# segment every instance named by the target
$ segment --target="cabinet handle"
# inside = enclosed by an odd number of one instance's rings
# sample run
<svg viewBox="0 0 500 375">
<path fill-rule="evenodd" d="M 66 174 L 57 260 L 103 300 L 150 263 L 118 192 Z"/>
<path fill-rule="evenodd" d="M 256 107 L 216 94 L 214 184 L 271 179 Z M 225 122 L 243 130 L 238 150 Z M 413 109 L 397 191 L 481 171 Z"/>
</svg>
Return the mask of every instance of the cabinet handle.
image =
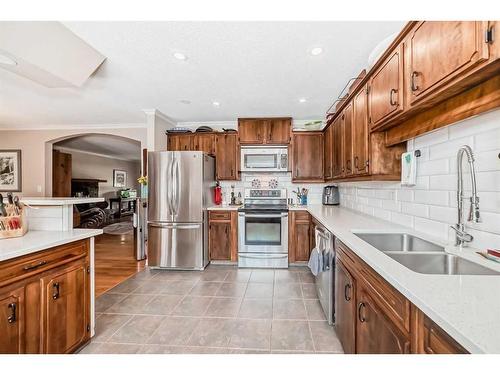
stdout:
<svg viewBox="0 0 500 375">
<path fill-rule="evenodd" d="M 17 319 L 16 314 L 16 309 L 17 307 L 16 303 L 10 303 L 8 306 L 8 310 L 9 308 L 11 313 L 8 317 L 8 323 L 12 323 L 16 322 Z"/>
<path fill-rule="evenodd" d="M 413 71 L 411 75 L 411 89 L 412 91 L 416 91 L 420 88 L 419 87 L 415 82 L 415 78 L 418 76 L 418 72 L 414 71 Z"/>
<path fill-rule="evenodd" d="M 351 299 L 350 293 L 351 291 L 352 286 L 350 284 L 346 284 L 344 290 L 344 296 L 346 301 L 350 301 Z M 349 289 L 349 293 L 348 295 L 348 291 Z"/>
<path fill-rule="evenodd" d="M 231 168 L 231 177 L 235 176 L 234 175 L 234 170 L 235 169 Z"/>
<path fill-rule="evenodd" d="M 358 160 L 359 160 L 358 156 L 355 156 L 354 162 L 354 166 L 357 171 L 359 170 L 358 164 Z"/>
<path fill-rule="evenodd" d="M 358 320 L 362 323 L 366 322 L 366 320 L 364 316 L 362 316 L 362 309 L 366 308 L 365 307 L 365 303 L 363 302 L 361 302 L 358 306 Z"/>
<path fill-rule="evenodd" d="M 398 103 L 397 100 L 393 100 L 393 95 L 396 94 L 397 94 L 398 90 L 394 89 L 391 89 L 390 94 L 390 102 L 391 106 L 395 106 L 399 104 Z"/>
<path fill-rule="evenodd" d="M 30 264 L 24 267 L 23 269 L 26 271 L 32 270 L 42 266 L 46 264 L 47 264 L 47 262 L 43 260 L 35 264 Z"/>
<path fill-rule="evenodd" d="M 226 225 L 225 229 L 225 233 L 227 236 L 228 233 L 228 229 Z"/>
<path fill-rule="evenodd" d="M 348 172 L 351 172 L 352 170 L 351 164 L 352 164 L 350 159 L 348 160 L 347 160 L 346 164 L 346 168 Z"/>
<path fill-rule="evenodd" d="M 300 174 L 299 173 L 299 168 L 296 168 L 296 175 L 298 178 Z"/>
<path fill-rule="evenodd" d="M 53 300 L 57 300 L 59 298 L 60 294 L 60 286 L 59 282 L 55 282 L 57 283 L 53 283 L 52 288 L 53 286 L 53 292 L 52 296 Z"/>
</svg>

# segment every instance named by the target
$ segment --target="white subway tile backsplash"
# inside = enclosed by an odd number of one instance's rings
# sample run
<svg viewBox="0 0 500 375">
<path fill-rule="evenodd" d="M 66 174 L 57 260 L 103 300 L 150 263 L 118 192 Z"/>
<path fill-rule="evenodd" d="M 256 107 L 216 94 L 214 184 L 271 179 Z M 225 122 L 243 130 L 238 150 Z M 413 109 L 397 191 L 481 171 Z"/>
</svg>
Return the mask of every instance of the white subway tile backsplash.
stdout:
<svg viewBox="0 0 500 375">
<path fill-rule="evenodd" d="M 500 248 L 500 160 L 498 156 L 500 152 L 500 109 L 498 109 L 408 141 L 408 150 L 420 149 L 422 156 L 417 159 L 417 185 L 412 187 L 401 187 L 399 183 L 378 184 L 373 182 L 340 183 L 341 204 L 345 206 L 428 234 L 450 242 L 454 242 L 455 234 L 449 227 L 457 221 L 457 205 L 456 200 L 457 178 L 456 155 L 460 146 L 467 143 L 472 147 L 475 155 L 477 175 L 477 183 L 482 219 L 481 223 L 465 223 L 468 230 L 475 238 L 470 246 L 480 248 L 493 247 Z M 464 176 L 464 206 L 466 219 L 469 211 L 469 203 L 467 199 L 471 194 L 470 174 L 468 165 L 465 160 L 463 164 Z"/>
</svg>

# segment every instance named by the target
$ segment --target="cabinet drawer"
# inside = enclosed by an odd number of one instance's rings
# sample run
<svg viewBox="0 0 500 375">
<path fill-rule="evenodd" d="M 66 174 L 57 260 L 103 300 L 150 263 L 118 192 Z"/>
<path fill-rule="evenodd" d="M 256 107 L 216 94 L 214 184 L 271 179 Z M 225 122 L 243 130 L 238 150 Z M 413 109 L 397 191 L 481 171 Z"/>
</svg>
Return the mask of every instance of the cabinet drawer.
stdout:
<svg viewBox="0 0 500 375">
<path fill-rule="evenodd" d="M 409 332 L 410 328 L 410 315 L 411 305 L 409 301 L 400 293 L 375 272 L 367 265 L 345 245 L 340 241 L 336 240 L 337 255 L 347 267 L 349 271 L 364 279 L 372 291 L 372 296 L 388 316 L 404 331 Z"/>
<path fill-rule="evenodd" d="M 295 219 L 297 221 L 305 221 L 309 222 L 310 220 L 310 214 L 306 211 L 294 211 Z"/>
<path fill-rule="evenodd" d="M 0 286 L 6 285 L 11 283 L 34 275 L 76 259 L 86 257 L 88 248 L 88 240 L 83 240 L 56 247 L 46 250 L 17 258 L 0 263 Z"/>
<path fill-rule="evenodd" d="M 210 220 L 230 220 L 230 211 L 210 211 L 210 212 L 209 216 Z"/>
</svg>

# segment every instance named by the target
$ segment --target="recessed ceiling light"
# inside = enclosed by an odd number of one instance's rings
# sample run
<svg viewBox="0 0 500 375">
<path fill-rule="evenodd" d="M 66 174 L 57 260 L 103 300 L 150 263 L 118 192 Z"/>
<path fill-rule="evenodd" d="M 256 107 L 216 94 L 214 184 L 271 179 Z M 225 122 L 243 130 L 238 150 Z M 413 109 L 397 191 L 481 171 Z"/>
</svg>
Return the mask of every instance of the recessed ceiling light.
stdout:
<svg viewBox="0 0 500 375">
<path fill-rule="evenodd" d="M 308 100 L 305 98 L 300 98 L 299 101 L 300 103 L 304 103 Z"/>
<path fill-rule="evenodd" d="M 0 64 L 15 66 L 17 65 L 17 62 L 12 58 L 8 56 L 1 54 L 0 55 Z"/>
<path fill-rule="evenodd" d="M 191 102 L 190 100 L 182 99 L 184 100 L 180 100 L 180 103 L 188 105 L 192 103 Z"/>
<path fill-rule="evenodd" d="M 310 52 L 312 54 L 310 55 L 316 56 L 322 53 L 323 51 L 324 50 L 320 47 L 316 47 L 312 48 Z"/>
<path fill-rule="evenodd" d="M 173 54 L 174 58 L 175 58 L 179 60 L 183 60 L 181 61 L 187 60 L 187 56 L 184 54 L 179 52 L 176 52 Z"/>
<path fill-rule="evenodd" d="M 214 107 L 219 107 L 220 105 L 220 103 L 216 101 L 213 101 L 212 103 Z"/>
</svg>

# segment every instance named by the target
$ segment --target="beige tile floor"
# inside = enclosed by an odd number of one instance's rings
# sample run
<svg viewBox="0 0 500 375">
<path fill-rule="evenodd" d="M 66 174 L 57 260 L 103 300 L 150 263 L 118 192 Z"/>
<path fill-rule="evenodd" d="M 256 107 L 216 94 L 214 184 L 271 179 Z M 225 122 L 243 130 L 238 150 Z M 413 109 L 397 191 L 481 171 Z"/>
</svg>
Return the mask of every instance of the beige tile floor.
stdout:
<svg viewBox="0 0 500 375">
<path fill-rule="evenodd" d="M 343 353 L 342 348 L 333 328 L 327 324 L 316 294 L 312 276 L 305 267 L 298 267 L 287 270 L 249 270 L 226 266 L 210 266 L 204 272 L 188 271 L 158 271 L 146 269 L 98 298 L 96 302 L 96 335 L 81 353 L 227 353 Z"/>
</svg>

